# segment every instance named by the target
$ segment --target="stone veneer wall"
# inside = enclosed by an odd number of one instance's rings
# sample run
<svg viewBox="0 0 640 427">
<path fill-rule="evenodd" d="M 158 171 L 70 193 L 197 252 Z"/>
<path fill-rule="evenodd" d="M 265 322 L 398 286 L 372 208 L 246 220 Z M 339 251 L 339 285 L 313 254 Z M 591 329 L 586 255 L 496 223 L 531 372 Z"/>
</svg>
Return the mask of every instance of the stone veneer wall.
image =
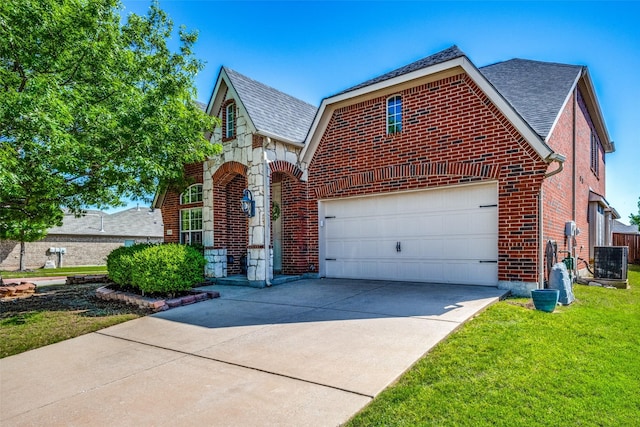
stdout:
<svg viewBox="0 0 640 427">
<path fill-rule="evenodd" d="M 238 274 L 240 269 L 240 247 L 243 246 L 247 257 L 247 278 L 251 283 L 264 283 L 268 279 L 264 263 L 272 263 L 272 255 L 265 247 L 265 228 L 270 217 L 270 206 L 265 206 L 266 197 L 271 171 L 269 165 L 275 162 L 284 162 L 292 165 L 291 169 L 297 169 L 298 156 L 302 148 L 257 135 L 257 131 L 243 113 L 243 109 L 238 107 L 237 100 L 233 100 L 236 104 L 236 135 L 232 138 L 223 138 L 223 129 L 217 127 L 212 136 L 212 141 L 221 143 L 223 148 L 222 154 L 205 162 L 203 168 L 203 195 L 204 245 L 213 264 L 215 250 L 227 249 L 227 255 L 233 255 L 235 261 L 233 265 L 226 263 L 226 274 Z M 244 188 L 251 190 L 255 203 L 255 215 L 247 220 L 246 238 L 242 237 L 243 231 L 237 217 L 240 212 L 240 199 Z M 225 269 L 216 265 L 209 265 L 206 272 L 211 277 Z M 231 101 L 228 91 L 221 105 L 228 105 Z M 244 180 L 239 177 L 244 176 Z"/>
</svg>

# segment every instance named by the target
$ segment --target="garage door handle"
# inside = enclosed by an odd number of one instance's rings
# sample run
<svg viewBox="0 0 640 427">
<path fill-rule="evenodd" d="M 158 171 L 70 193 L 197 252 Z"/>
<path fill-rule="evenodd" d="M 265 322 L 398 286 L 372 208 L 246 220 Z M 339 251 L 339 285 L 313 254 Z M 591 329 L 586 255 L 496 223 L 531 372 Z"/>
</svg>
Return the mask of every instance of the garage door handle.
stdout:
<svg viewBox="0 0 640 427">
<path fill-rule="evenodd" d="M 325 258 L 326 261 L 335 261 L 338 259 L 334 258 Z"/>
<path fill-rule="evenodd" d="M 480 263 L 496 263 L 499 261 L 495 260 L 479 260 Z"/>
<path fill-rule="evenodd" d="M 401 242 L 397 242 L 396 247 L 396 252 L 401 252 L 402 248 L 401 250 Z"/>
</svg>

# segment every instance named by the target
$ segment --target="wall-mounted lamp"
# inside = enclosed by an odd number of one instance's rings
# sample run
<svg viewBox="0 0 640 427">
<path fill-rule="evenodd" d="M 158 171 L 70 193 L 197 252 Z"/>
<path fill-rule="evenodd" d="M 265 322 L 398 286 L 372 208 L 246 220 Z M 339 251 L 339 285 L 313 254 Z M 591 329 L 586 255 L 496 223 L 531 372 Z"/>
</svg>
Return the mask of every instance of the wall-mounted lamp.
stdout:
<svg viewBox="0 0 640 427">
<path fill-rule="evenodd" d="M 255 202 L 252 193 L 248 188 L 243 191 L 243 197 L 241 201 L 241 207 L 244 214 L 248 217 L 253 217 L 255 214 Z"/>
</svg>

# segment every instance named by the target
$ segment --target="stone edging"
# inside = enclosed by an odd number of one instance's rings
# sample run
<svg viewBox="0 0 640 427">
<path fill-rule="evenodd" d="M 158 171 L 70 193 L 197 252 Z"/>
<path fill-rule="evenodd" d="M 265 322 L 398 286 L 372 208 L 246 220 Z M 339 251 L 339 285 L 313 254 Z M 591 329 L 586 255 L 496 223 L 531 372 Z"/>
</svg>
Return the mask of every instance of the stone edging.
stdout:
<svg viewBox="0 0 640 427">
<path fill-rule="evenodd" d="M 158 299 L 142 296 L 128 292 L 118 291 L 109 288 L 109 286 L 104 286 L 96 289 L 96 297 L 103 300 L 107 300 L 122 301 L 128 304 L 136 305 L 142 308 L 147 308 L 157 312 L 163 311 L 177 307 L 220 297 L 219 293 L 215 291 L 192 291 L 190 295 L 169 299 Z"/>
<path fill-rule="evenodd" d="M 8 284 L 5 286 L 0 287 L 0 299 L 6 299 L 21 298 L 30 296 L 35 293 L 36 285 L 32 283 L 23 281 L 18 284 Z"/>
</svg>

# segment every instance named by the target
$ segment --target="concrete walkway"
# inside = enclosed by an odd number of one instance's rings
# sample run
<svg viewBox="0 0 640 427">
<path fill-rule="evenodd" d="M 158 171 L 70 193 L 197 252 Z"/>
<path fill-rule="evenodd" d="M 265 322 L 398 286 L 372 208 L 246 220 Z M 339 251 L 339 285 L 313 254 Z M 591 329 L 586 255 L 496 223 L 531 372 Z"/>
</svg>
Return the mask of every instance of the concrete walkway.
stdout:
<svg viewBox="0 0 640 427">
<path fill-rule="evenodd" d="M 47 286 L 65 284 L 66 282 L 66 276 L 57 276 L 53 277 L 43 277 L 25 278 L 21 278 L 3 279 L 5 286 L 19 284 L 23 282 L 33 283 L 37 286 Z"/>
<path fill-rule="evenodd" d="M 334 426 L 343 423 L 368 403 L 436 344 L 474 315 L 503 296 L 504 292 L 490 287 L 324 279 L 299 281 L 264 289 L 216 286 L 222 297 L 131 321 L 80 337 L 0 360 L 0 425 L 88 425 L 99 426 L 196 425 L 219 426 Z"/>
</svg>

